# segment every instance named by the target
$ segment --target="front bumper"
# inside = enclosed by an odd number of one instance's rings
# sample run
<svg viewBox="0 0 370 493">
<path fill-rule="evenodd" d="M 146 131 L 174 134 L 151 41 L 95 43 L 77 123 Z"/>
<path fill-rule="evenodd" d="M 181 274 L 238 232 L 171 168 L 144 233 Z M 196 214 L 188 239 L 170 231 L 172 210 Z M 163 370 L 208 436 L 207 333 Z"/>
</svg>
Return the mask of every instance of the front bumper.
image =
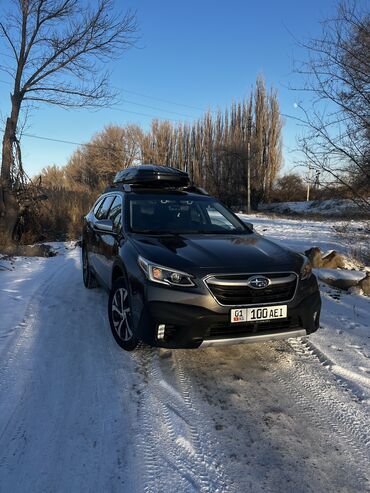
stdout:
<svg viewBox="0 0 370 493">
<path fill-rule="evenodd" d="M 304 336 L 317 330 L 318 326 L 321 307 L 321 301 L 316 279 L 312 276 L 311 280 L 301 282 L 293 300 L 287 304 L 288 308 L 288 318 L 258 323 L 246 323 L 230 324 L 230 311 L 233 306 L 220 306 L 206 289 L 204 292 L 180 291 L 148 283 L 144 302 L 136 332 L 138 337 L 145 342 L 153 346 L 171 348 L 194 348 L 221 345 L 264 341 L 268 340 Z M 163 337 L 158 337 L 158 328 L 165 325 Z"/>
<path fill-rule="evenodd" d="M 203 341 L 199 347 L 201 348 L 222 346 L 229 345 L 243 344 L 250 343 L 259 343 L 279 339 L 295 338 L 300 337 L 307 335 L 307 332 L 303 329 L 298 330 L 294 330 L 262 334 L 251 335 L 243 337 L 234 337 L 226 339 L 208 339 Z"/>
</svg>

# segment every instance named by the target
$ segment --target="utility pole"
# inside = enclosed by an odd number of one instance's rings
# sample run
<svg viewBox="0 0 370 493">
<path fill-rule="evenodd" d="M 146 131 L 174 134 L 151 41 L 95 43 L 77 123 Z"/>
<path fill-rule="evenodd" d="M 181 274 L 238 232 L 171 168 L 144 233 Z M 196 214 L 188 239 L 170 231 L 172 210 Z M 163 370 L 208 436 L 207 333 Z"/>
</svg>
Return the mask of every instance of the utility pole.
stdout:
<svg viewBox="0 0 370 493">
<path fill-rule="evenodd" d="M 307 192 L 306 201 L 309 201 L 310 199 L 310 187 L 311 169 L 311 165 L 309 162 L 308 167 L 307 184 Z"/>
<path fill-rule="evenodd" d="M 251 211 L 250 196 L 250 151 L 250 142 L 248 142 L 247 147 L 247 209 L 248 215 Z"/>
</svg>

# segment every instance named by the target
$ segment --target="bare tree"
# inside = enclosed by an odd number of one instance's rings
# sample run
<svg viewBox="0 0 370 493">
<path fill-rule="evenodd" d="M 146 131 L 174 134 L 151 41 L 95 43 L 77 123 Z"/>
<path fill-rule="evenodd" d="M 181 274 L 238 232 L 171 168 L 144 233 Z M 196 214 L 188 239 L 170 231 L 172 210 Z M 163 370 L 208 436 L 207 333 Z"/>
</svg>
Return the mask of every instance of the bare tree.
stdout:
<svg viewBox="0 0 370 493">
<path fill-rule="evenodd" d="M 95 2 L 87 2 L 80 0 L 11 0 L 9 12 L 1 12 L 0 34 L 7 46 L 12 59 L 10 64 L 0 66 L 11 77 L 12 85 L 10 115 L 7 119 L 3 138 L 0 192 L 0 244 L 11 243 L 13 228 L 20 210 L 20 206 L 17 193 L 24 183 L 24 175 L 21 157 L 18 132 L 20 113 L 24 103 L 38 104 L 45 103 L 69 108 L 74 107 L 95 107 L 112 103 L 115 93 L 109 87 L 109 75 L 104 69 L 104 63 L 119 56 L 134 44 L 136 28 L 135 15 L 129 11 L 124 14 L 117 14 L 112 0 L 99 0 Z"/>
<path fill-rule="evenodd" d="M 59 191 L 65 189 L 67 185 L 66 180 L 66 167 L 59 167 L 55 165 L 50 165 L 42 169 L 41 174 L 41 180 L 44 187 L 48 190 Z"/>
<path fill-rule="evenodd" d="M 183 169 L 189 172 L 195 184 L 205 188 L 228 204 L 237 207 L 244 207 L 248 201 L 248 169 L 251 168 L 250 177 L 252 188 L 252 202 L 255 207 L 262 200 L 267 200 L 282 163 L 282 124 L 276 91 L 266 92 L 264 80 L 259 75 L 254 92 L 247 99 L 233 103 L 226 111 L 206 112 L 202 118 L 190 125 L 179 124 L 175 125 L 167 121 L 153 121 L 149 132 L 143 133 L 140 143 L 141 162 L 165 164 Z"/>
<path fill-rule="evenodd" d="M 335 17 L 322 23 L 322 32 L 320 37 L 301 44 L 308 52 L 308 59 L 297 67 L 297 71 L 304 79 L 304 87 L 298 88 L 313 94 L 309 109 L 300 105 L 303 115 L 301 120 L 307 131 L 299 140 L 300 148 L 304 154 L 306 163 L 313 169 L 321 172 L 321 178 L 328 177 L 334 184 L 346 187 L 351 193 L 353 199 L 364 210 L 370 211 L 370 202 L 368 198 L 370 193 L 370 16 L 368 10 L 361 9 L 361 3 L 355 0 L 340 2 Z"/>
<path fill-rule="evenodd" d="M 282 176 L 277 180 L 274 187 L 272 191 L 272 197 L 273 201 L 279 202 L 300 201 L 304 200 L 306 193 L 306 187 L 304 182 L 302 178 L 299 174 L 291 173 Z"/>
<path fill-rule="evenodd" d="M 128 125 L 121 127 L 111 125 L 106 127 L 103 131 L 96 134 L 89 143 L 78 149 L 73 153 L 68 163 L 64 168 L 67 187 L 71 190 L 89 190 L 91 191 L 104 188 L 111 182 L 118 171 L 140 161 L 140 143 L 142 139 L 142 131 L 137 125 Z"/>
<path fill-rule="evenodd" d="M 231 206 L 241 208 L 251 202 L 255 207 L 260 200 L 268 199 L 281 165 L 281 131 L 282 125 L 276 91 L 271 91 L 267 94 L 262 78 L 258 78 L 259 87 L 246 99 L 233 103 L 229 109 L 213 112 L 209 111 L 200 119 L 192 124 L 176 124 L 166 121 L 153 120 L 149 131 L 144 131 L 135 125 L 117 126 L 108 126 L 72 154 L 62 176 L 54 166 L 43 171 L 42 180 L 49 190 L 56 190 L 50 183 L 53 177 L 62 184 L 56 189 L 65 188 L 70 191 L 92 192 L 106 187 L 111 181 L 118 170 L 138 162 L 163 164 L 176 167 L 188 171 L 194 183 L 205 188 Z M 253 187 L 248 186 L 249 181 Z"/>
</svg>

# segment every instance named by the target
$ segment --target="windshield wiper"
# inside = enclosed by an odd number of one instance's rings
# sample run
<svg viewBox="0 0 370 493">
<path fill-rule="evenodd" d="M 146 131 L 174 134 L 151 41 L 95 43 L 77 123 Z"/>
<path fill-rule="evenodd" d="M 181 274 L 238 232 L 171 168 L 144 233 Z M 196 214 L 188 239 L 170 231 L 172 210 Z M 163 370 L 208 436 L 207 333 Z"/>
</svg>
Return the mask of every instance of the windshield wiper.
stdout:
<svg viewBox="0 0 370 493">
<path fill-rule="evenodd" d="M 217 235 L 238 234 L 242 234 L 247 232 L 244 230 L 221 230 L 217 231 L 211 230 L 192 230 L 172 231 L 164 230 L 162 231 L 146 229 L 147 230 L 134 230 L 131 232 L 138 234 L 169 235 L 178 236 L 190 234 L 210 234 Z"/>
<path fill-rule="evenodd" d="M 166 234 L 161 231 L 156 230 L 144 229 L 146 230 L 142 229 L 144 230 L 132 230 L 133 233 L 140 234 Z"/>
<path fill-rule="evenodd" d="M 213 234 L 217 235 L 219 234 L 223 235 L 228 234 L 238 234 L 244 232 L 241 230 L 217 230 L 219 231 L 211 230 L 198 230 L 193 233 L 198 234 Z"/>
<path fill-rule="evenodd" d="M 187 233 L 176 231 L 157 230 L 153 230 L 148 229 L 144 230 L 132 230 L 132 232 L 137 234 L 152 235 L 167 235 L 165 236 L 172 235 L 180 235 L 185 234 Z"/>
</svg>

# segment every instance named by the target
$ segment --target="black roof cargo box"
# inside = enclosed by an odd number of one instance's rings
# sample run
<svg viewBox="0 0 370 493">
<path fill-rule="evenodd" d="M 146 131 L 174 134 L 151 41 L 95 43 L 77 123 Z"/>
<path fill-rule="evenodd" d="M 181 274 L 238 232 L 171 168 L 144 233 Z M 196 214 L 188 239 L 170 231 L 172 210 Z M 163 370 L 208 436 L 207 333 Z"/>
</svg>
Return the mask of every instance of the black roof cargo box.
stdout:
<svg viewBox="0 0 370 493">
<path fill-rule="evenodd" d="M 182 171 L 175 168 L 151 164 L 147 165 L 131 166 L 117 173 L 114 180 L 115 184 L 121 183 L 124 184 L 149 186 L 158 187 L 187 187 L 190 181 L 188 173 Z"/>
</svg>

